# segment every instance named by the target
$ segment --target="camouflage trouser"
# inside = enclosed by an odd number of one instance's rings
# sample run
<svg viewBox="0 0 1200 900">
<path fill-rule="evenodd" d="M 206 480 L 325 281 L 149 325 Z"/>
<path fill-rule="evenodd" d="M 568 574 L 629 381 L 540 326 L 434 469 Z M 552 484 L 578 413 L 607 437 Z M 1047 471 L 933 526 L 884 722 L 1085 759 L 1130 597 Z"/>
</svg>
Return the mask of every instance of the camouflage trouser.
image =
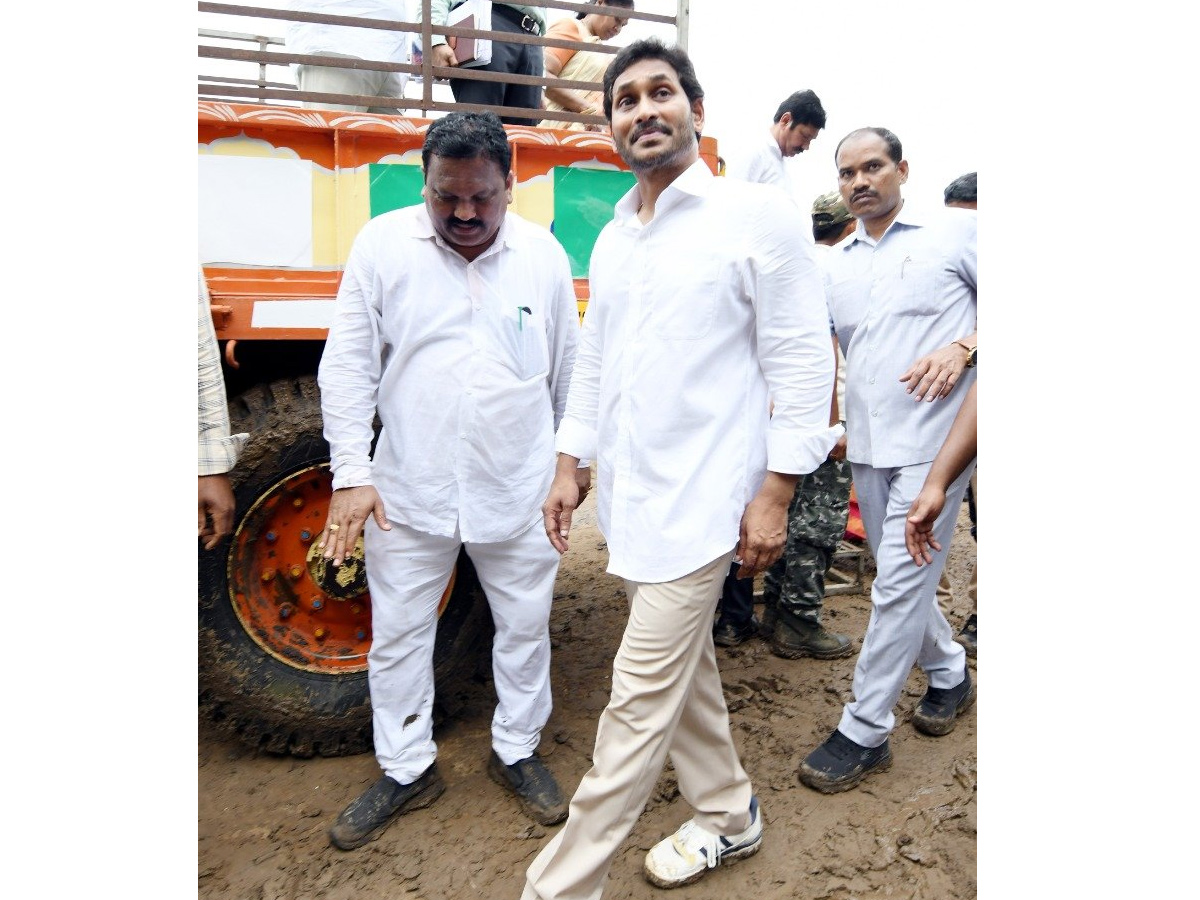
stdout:
<svg viewBox="0 0 1200 900">
<path fill-rule="evenodd" d="M 787 538 L 783 556 L 765 572 L 763 599 L 768 608 L 776 605 L 798 617 L 818 624 L 825 591 L 825 573 L 846 530 L 852 477 L 850 464 L 843 460 L 826 459 L 813 473 L 801 476 L 789 508 Z"/>
</svg>

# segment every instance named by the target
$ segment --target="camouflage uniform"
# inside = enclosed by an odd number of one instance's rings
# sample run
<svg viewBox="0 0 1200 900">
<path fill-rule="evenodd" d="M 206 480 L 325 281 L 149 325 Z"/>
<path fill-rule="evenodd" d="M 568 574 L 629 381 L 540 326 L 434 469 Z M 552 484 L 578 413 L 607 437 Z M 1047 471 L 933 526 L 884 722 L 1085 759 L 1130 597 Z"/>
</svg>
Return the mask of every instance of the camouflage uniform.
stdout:
<svg viewBox="0 0 1200 900">
<path fill-rule="evenodd" d="M 777 606 L 801 619 L 818 626 L 825 590 L 825 573 L 846 530 L 851 484 L 851 466 L 844 460 L 827 459 L 813 472 L 799 479 L 788 513 L 788 532 L 783 556 L 765 572 L 763 600 L 767 609 Z"/>
</svg>

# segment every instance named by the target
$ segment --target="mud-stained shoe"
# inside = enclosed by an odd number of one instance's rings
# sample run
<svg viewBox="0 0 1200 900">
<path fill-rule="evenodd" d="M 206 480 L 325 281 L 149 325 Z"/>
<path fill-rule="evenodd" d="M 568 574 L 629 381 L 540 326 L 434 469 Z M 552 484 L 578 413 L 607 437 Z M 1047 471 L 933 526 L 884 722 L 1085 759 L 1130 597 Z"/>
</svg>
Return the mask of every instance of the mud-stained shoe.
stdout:
<svg viewBox="0 0 1200 900">
<path fill-rule="evenodd" d="M 773 635 L 778 615 L 777 607 L 773 605 L 764 605 L 763 613 L 759 625 L 759 636 L 765 640 L 769 641 Z"/>
<path fill-rule="evenodd" d="M 739 626 L 727 621 L 718 621 L 713 631 L 713 638 L 716 645 L 727 647 L 733 647 L 738 646 L 755 636 L 759 633 L 759 620 L 752 616 L 748 623 Z"/>
<path fill-rule="evenodd" d="M 814 623 L 781 611 L 777 617 L 775 627 L 770 640 L 771 651 L 776 655 L 788 659 L 811 657 L 822 659 L 835 659 L 847 657 L 853 653 L 853 647 L 849 636 L 826 631 L 820 623 Z"/>
<path fill-rule="evenodd" d="M 555 778 L 536 753 L 511 765 L 505 765 L 493 749 L 489 758 L 488 773 L 493 780 L 513 793 L 521 800 L 525 812 L 541 825 L 551 825 L 559 823 L 567 817 L 568 809 Z"/>
<path fill-rule="evenodd" d="M 798 773 L 799 780 L 808 787 L 823 793 L 837 793 L 854 787 L 870 774 L 889 769 L 892 761 L 888 740 L 877 747 L 869 748 L 856 743 L 836 729 L 825 742 L 807 756 L 800 766 Z"/>
<path fill-rule="evenodd" d="M 342 850 L 352 850 L 377 838 L 397 815 L 429 806 L 444 792 L 445 786 L 434 763 L 413 782 L 403 785 L 387 775 L 383 776 L 345 809 L 328 832 L 331 845 Z"/>
<path fill-rule="evenodd" d="M 912 719 L 913 726 L 922 733 L 933 736 L 942 736 L 951 732 L 955 726 L 957 716 L 970 709 L 975 702 L 976 694 L 968 669 L 964 674 L 964 679 L 958 686 L 948 689 L 941 689 L 930 686 L 914 712 Z"/>
<path fill-rule="evenodd" d="M 644 864 L 643 874 L 649 882 L 660 888 L 672 888 L 692 883 L 700 879 L 711 869 L 723 864 L 728 865 L 757 853 L 762 843 L 762 821 L 757 797 L 752 797 L 750 805 L 751 823 L 743 832 L 731 835 L 717 835 L 695 824 L 694 820 L 688 820 L 671 836 L 659 842 L 647 854 Z"/>
<path fill-rule="evenodd" d="M 976 658 L 977 643 L 977 614 L 971 614 L 966 620 L 961 630 L 953 639 L 963 646 L 968 657 L 972 658 Z"/>
</svg>

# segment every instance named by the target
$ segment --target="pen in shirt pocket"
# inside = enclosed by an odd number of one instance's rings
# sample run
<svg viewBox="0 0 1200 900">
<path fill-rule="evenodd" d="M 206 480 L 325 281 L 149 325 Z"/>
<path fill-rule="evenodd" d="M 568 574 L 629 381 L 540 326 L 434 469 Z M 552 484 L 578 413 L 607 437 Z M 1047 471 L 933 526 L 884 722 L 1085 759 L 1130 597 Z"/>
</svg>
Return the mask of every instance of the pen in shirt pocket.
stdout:
<svg viewBox="0 0 1200 900">
<path fill-rule="evenodd" d="M 531 309 L 527 306 L 517 306 L 518 318 L 518 329 L 523 331 L 523 316 L 532 314 Z"/>
<path fill-rule="evenodd" d="M 904 272 L 906 264 L 911 261 L 911 256 L 906 256 L 902 262 L 901 266 L 900 275 L 901 279 L 905 278 L 904 277 Z"/>
</svg>

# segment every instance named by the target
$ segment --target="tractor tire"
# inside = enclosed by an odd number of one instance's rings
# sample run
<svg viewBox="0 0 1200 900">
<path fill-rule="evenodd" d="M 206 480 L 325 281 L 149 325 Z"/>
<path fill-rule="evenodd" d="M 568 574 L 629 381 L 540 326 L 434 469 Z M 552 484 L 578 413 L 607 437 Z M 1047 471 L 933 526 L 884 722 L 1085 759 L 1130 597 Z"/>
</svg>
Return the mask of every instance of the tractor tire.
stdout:
<svg viewBox="0 0 1200 900">
<path fill-rule="evenodd" d="M 323 439 L 318 386 L 312 375 L 255 386 L 229 402 L 232 433 L 249 432 L 251 437 L 231 475 L 237 506 L 234 535 L 212 551 L 199 550 L 199 703 L 201 712 L 223 736 L 236 738 L 266 752 L 302 757 L 351 755 L 372 750 L 372 725 L 365 656 L 370 644 L 370 607 L 361 552 L 338 569 L 326 568 L 314 546 L 324 526 L 331 489 L 328 443 Z M 490 612 L 468 557 L 463 552 L 441 602 L 434 654 L 435 683 L 438 700 L 452 700 L 460 679 L 474 676 L 490 635 Z"/>
</svg>

